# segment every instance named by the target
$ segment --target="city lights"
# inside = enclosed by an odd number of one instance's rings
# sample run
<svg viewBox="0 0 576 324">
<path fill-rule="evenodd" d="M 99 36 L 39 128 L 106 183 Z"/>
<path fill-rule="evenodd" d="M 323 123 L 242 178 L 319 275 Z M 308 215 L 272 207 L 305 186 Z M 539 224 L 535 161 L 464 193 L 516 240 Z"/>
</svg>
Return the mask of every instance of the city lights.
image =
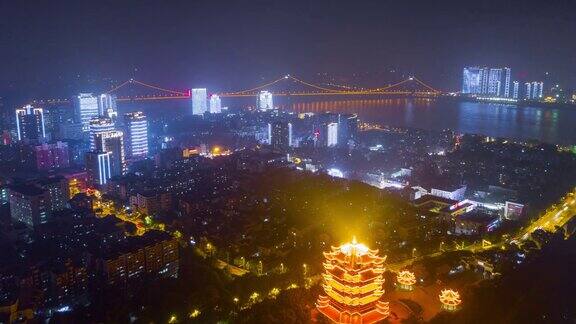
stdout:
<svg viewBox="0 0 576 324">
<path fill-rule="evenodd" d="M 457 310 L 461 303 L 460 295 L 457 291 L 450 289 L 444 289 L 439 296 L 440 301 L 442 304 L 443 309 L 450 311 L 452 311 Z"/>
<path fill-rule="evenodd" d="M 576 317 L 571 284 L 576 268 L 570 257 L 576 249 L 576 78 L 574 70 L 576 1 L 532 2 L 517 5 L 476 2 L 394 2 L 348 3 L 294 0 L 283 3 L 184 1 L 174 4 L 115 1 L 113 5 L 79 0 L 67 3 L 12 1 L 2 5 L 2 38 L 0 85 L 0 240 L 2 247 L 0 274 L 0 323 L 335 323 L 339 324 L 504 322 L 509 323 L 573 323 Z"/>
<path fill-rule="evenodd" d="M 316 306 L 319 311 L 331 320 L 340 323 L 374 323 L 385 319 L 390 314 L 388 303 L 381 299 L 384 293 L 383 286 L 384 281 L 383 274 L 385 270 L 384 265 L 386 257 L 378 257 L 378 250 L 371 250 L 363 244 L 357 243 L 355 237 L 352 242 L 344 244 L 338 247 L 332 247 L 330 252 L 323 253 L 326 259 L 324 263 L 325 272 L 322 276 L 324 281 L 323 286 L 326 295 L 319 296 Z"/>
<path fill-rule="evenodd" d="M 400 271 L 397 275 L 397 281 L 400 289 L 411 291 L 409 290 L 413 290 L 413 285 L 416 283 L 416 279 L 415 274 L 409 271 L 405 270 L 404 271 Z"/>
</svg>

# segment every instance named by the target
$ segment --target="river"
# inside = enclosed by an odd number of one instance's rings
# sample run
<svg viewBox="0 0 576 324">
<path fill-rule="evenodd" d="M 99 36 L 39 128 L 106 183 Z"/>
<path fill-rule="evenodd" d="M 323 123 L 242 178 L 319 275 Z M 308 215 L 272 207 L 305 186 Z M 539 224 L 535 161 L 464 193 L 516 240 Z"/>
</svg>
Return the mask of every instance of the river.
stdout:
<svg viewBox="0 0 576 324">
<path fill-rule="evenodd" d="M 275 104 L 282 109 L 298 112 L 336 112 L 357 113 L 361 120 L 385 125 L 435 130 L 449 129 L 462 133 L 484 134 L 488 136 L 527 140 L 536 140 L 555 144 L 572 145 L 576 144 L 576 108 L 550 108 L 474 102 L 465 102 L 448 99 L 355 99 L 331 98 L 318 100 L 280 97 L 275 99 Z M 147 110 L 162 106 L 171 106 L 181 113 L 191 108 L 190 101 L 177 101 L 176 102 L 148 103 L 135 103 L 125 104 L 125 108 L 138 106 Z M 236 107 L 254 106 L 254 98 L 242 98 L 238 99 L 222 98 L 222 106 Z M 175 111 L 171 109 L 161 109 L 165 111 Z"/>
</svg>

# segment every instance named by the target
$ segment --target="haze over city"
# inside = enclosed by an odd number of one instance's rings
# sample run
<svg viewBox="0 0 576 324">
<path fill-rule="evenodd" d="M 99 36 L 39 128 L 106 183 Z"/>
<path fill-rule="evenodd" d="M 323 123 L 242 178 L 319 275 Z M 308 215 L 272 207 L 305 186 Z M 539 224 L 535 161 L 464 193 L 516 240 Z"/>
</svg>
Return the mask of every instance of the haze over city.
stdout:
<svg viewBox="0 0 576 324">
<path fill-rule="evenodd" d="M 201 1 L 100 1 L 0 2 L 0 323 L 493 323 L 575 323 L 576 239 L 576 45 L 569 36 L 576 34 L 575 1 L 332 1 Z"/>
</svg>

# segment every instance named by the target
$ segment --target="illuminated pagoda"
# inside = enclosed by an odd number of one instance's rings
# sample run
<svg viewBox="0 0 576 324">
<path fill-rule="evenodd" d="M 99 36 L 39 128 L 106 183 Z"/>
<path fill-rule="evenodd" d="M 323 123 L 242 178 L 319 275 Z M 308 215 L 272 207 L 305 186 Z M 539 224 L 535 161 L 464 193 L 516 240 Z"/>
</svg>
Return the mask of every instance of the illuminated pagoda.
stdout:
<svg viewBox="0 0 576 324">
<path fill-rule="evenodd" d="M 439 296 L 440 301 L 442 304 L 442 308 L 446 310 L 452 311 L 457 310 L 458 307 L 461 303 L 460 295 L 458 292 L 451 289 L 444 289 Z"/>
<path fill-rule="evenodd" d="M 398 287 L 403 290 L 406 290 L 411 291 L 413 288 L 413 286 L 416 282 L 415 274 L 409 271 L 405 270 L 404 271 L 400 271 L 397 276 Z"/>
<path fill-rule="evenodd" d="M 378 257 L 378 250 L 371 250 L 363 244 L 359 244 L 354 237 L 353 242 L 344 244 L 338 247 L 331 247 L 331 252 L 323 253 L 326 259 L 324 263 L 325 273 L 323 274 L 325 295 L 319 296 L 317 303 L 318 311 L 336 323 L 350 323 L 359 324 L 374 323 L 385 319 L 390 314 L 388 302 L 381 300 L 384 293 L 383 285 L 384 281 L 383 275 L 385 271 L 384 264 L 386 257 Z"/>
</svg>

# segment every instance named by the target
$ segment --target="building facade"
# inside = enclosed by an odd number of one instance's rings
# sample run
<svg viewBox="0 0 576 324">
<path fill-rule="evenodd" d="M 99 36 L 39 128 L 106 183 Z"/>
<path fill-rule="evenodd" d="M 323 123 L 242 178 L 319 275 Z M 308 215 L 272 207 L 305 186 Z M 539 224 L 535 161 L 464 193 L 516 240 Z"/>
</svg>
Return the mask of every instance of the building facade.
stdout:
<svg viewBox="0 0 576 324">
<path fill-rule="evenodd" d="M 112 119 L 108 117 L 101 116 L 97 117 L 91 119 L 89 123 L 89 131 L 90 139 L 89 137 L 90 146 L 90 150 L 96 150 L 96 146 L 95 141 L 97 135 L 105 132 L 114 131 L 115 129 L 115 125 Z"/>
<path fill-rule="evenodd" d="M 74 104 L 76 121 L 82 123 L 82 130 L 85 132 L 89 132 L 90 128 L 90 123 L 91 119 L 99 116 L 99 109 L 98 98 L 91 93 L 81 93 L 76 97 L 74 99 Z"/>
<path fill-rule="evenodd" d="M 462 94 L 477 95 L 486 95 L 494 97 L 500 97 L 509 98 L 511 93 L 511 70 L 509 67 L 499 68 L 492 68 L 475 66 L 473 67 L 466 67 L 463 69 Z"/>
<path fill-rule="evenodd" d="M 116 99 L 117 99 L 115 95 L 107 94 L 101 94 L 98 98 L 98 103 L 99 115 L 101 116 L 105 116 L 112 119 L 116 118 L 118 114 L 117 111 L 117 104 Z"/>
<path fill-rule="evenodd" d="M 93 186 L 100 187 L 105 186 L 108 182 L 108 180 L 112 177 L 111 164 L 111 152 L 94 151 L 86 152 L 85 159 L 85 165 L 87 173 L 88 183 Z"/>
<path fill-rule="evenodd" d="M 9 188 L 10 198 L 9 197 L 11 219 L 18 222 L 21 222 L 32 228 L 48 222 L 50 207 L 49 196 L 46 191 L 35 186 L 29 185 L 18 185 Z"/>
<path fill-rule="evenodd" d="M 216 114 L 221 113 L 221 99 L 218 95 L 214 94 L 210 96 L 210 100 L 209 111 L 211 114 Z"/>
<path fill-rule="evenodd" d="M 133 160 L 146 158 L 148 154 L 148 122 L 146 116 L 141 112 L 132 112 L 124 115 L 124 130 L 126 142 L 126 158 L 129 160 Z"/>
<path fill-rule="evenodd" d="M 258 100 L 258 106 L 260 110 L 270 110 L 274 108 L 273 103 L 273 94 L 267 91 L 262 91 L 259 93 Z"/>
<path fill-rule="evenodd" d="M 109 131 L 97 134 L 95 138 L 96 147 L 96 151 L 107 152 L 111 153 L 110 157 L 111 167 L 111 172 L 112 176 L 116 176 L 123 175 L 126 171 L 126 159 L 124 143 L 124 133 L 121 131 Z"/>
<path fill-rule="evenodd" d="M 285 150 L 292 146 L 292 123 L 285 121 L 276 121 L 269 124 L 269 137 L 270 135 L 269 141 L 270 145 L 275 149 L 281 150 Z"/>
<path fill-rule="evenodd" d="M 207 89 L 205 88 L 197 88 L 191 90 L 192 102 L 192 111 L 193 115 L 203 115 L 207 110 Z"/>
<path fill-rule="evenodd" d="M 42 171 L 49 170 L 53 170 L 57 169 L 66 168 L 70 166 L 70 161 L 68 145 L 66 142 L 61 142 L 59 141 L 55 143 L 45 143 L 38 145 L 32 147 L 33 153 L 32 155 L 33 159 L 33 164 L 37 170 Z"/>
<path fill-rule="evenodd" d="M 329 147 L 334 147 L 338 145 L 338 123 L 333 122 L 328 124 L 327 125 L 327 141 L 326 145 Z"/>
<path fill-rule="evenodd" d="M 46 139 L 46 131 L 45 126 L 44 113 L 42 108 L 36 108 L 30 105 L 26 105 L 26 106 L 22 108 L 16 109 L 16 124 L 17 136 L 19 141 L 25 140 L 42 141 Z"/>
</svg>

